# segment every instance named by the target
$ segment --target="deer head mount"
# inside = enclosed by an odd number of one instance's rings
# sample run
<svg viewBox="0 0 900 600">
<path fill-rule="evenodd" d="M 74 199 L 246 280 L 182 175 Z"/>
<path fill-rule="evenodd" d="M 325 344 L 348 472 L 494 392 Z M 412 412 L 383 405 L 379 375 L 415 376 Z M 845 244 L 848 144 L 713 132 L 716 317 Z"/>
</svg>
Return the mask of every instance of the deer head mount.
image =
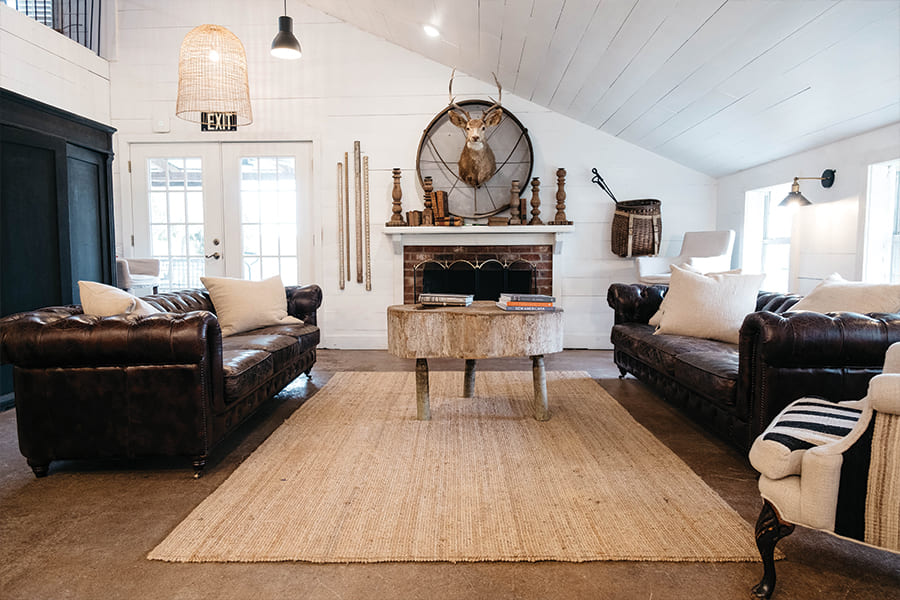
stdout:
<svg viewBox="0 0 900 600">
<path fill-rule="evenodd" d="M 465 132 L 466 141 L 458 161 L 458 173 L 461 180 L 474 187 L 479 187 L 493 176 L 496 170 L 496 161 L 494 155 L 487 142 L 486 135 L 486 130 L 499 124 L 503 115 L 500 103 L 502 96 L 502 87 L 494 74 L 494 79 L 498 89 L 498 100 L 491 99 L 493 105 L 483 112 L 480 117 L 474 118 L 456 103 L 452 93 L 452 86 L 455 73 L 455 68 L 451 75 L 449 86 L 450 105 L 451 109 L 448 114 L 450 121 Z"/>
</svg>

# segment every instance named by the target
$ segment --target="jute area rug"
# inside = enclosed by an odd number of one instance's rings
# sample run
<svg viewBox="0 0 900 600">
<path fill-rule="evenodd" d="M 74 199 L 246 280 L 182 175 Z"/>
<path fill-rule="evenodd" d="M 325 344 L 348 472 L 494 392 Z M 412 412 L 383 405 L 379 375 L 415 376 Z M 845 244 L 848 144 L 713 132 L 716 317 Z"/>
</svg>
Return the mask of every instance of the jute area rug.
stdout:
<svg viewBox="0 0 900 600">
<path fill-rule="evenodd" d="M 307 561 L 312 562 L 614 560 L 683 561 L 758 561 L 752 527 L 673 453 L 633 419 L 603 388 L 583 372 L 549 372 L 547 376 L 552 419 L 544 423 L 533 420 L 531 372 L 478 372 L 474 398 L 462 398 L 462 372 L 431 372 L 431 422 L 416 421 L 414 373 L 338 373 L 265 441 L 213 494 L 201 503 L 148 557 L 157 560 L 183 562 Z"/>
</svg>

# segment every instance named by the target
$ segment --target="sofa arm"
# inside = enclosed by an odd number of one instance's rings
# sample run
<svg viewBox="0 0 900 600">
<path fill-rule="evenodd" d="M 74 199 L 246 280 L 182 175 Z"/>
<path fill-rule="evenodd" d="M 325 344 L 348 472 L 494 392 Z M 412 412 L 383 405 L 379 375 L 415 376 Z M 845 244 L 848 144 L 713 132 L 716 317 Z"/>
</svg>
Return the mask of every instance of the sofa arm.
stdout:
<svg viewBox="0 0 900 600">
<path fill-rule="evenodd" d="M 846 312 L 842 313 L 788 312 L 781 315 L 766 311 L 750 313 L 745 317 L 740 332 L 740 351 L 742 358 L 754 356 L 770 365 L 786 367 L 876 367 L 880 370 L 884 364 L 886 351 L 891 344 L 900 341 L 900 314 L 875 313 L 868 315 Z"/>
<path fill-rule="evenodd" d="M 11 363 L 21 368 L 91 367 L 135 365 L 191 364 L 212 360 L 221 373 L 221 334 L 216 316 L 209 311 L 197 311 L 186 313 L 159 313 L 137 318 L 121 316 L 102 317 L 77 314 L 59 317 L 44 311 L 23 313 L 0 320 L 0 344 L 3 362 Z"/>
<path fill-rule="evenodd" d="M 645 323 L 657 312 L 662 301 L 664 294 L 668 287 L 664 285 L 654 285 L 614 283 L 608 288 L 607 300 L 608 304 L 614 311 L 616 324 L 632 322 Z"/>
<path fill-rule="evenodd" d="M 312 284 L 303 286 L 286 286 L 287 306 L 288 314 L 303 320 L 306 324 L 317 325 L 316 312 L 321 305 L 323 298 L 323 292 L 319 285 Z"/>
</svg>

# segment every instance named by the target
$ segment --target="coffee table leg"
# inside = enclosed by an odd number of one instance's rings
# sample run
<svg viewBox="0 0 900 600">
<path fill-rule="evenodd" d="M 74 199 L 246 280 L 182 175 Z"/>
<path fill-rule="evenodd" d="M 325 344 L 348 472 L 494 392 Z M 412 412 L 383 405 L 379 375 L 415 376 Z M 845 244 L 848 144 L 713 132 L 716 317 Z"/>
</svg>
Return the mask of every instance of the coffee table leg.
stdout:
<svg viewBox="0 0 900 600">
<path fill-rule="evenodd" d="M 463 397 L 469 398 L 474 397 L 475 378 L 476 370 L 476 363 L 475 359 L 466 359 L 465 362 L 464 388 L 463 393 Z"/>
<path fill-rule="evenodd" d="M 417 420 L 431 420 L 430 410 L 429 381 L 427 358 L 416 358 L 416 386 Z"/>
<path fill-rule="evenodd" d="M 546 421 L 550 419 L 550 413 L 548 405 L 546 378 L 543 355 L 536 355 L 532 357 L 533 363 L 534 412 L 535 419 L 539 421 Z"/>
</svg>

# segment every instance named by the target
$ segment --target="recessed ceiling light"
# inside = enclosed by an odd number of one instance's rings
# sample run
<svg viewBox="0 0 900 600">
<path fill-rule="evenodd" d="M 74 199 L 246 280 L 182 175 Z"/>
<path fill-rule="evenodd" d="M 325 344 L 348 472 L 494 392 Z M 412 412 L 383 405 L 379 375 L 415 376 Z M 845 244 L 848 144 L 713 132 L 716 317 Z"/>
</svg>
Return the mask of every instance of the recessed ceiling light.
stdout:
<svg viewBox="0 0 900 600">
<path fill-rule="evenodd" d="M 424 24 L 423 29 L 427 36 L 435 38 L 440 36 L 440 31 L 435 27 L 429 24 Z"/>
</svg>

